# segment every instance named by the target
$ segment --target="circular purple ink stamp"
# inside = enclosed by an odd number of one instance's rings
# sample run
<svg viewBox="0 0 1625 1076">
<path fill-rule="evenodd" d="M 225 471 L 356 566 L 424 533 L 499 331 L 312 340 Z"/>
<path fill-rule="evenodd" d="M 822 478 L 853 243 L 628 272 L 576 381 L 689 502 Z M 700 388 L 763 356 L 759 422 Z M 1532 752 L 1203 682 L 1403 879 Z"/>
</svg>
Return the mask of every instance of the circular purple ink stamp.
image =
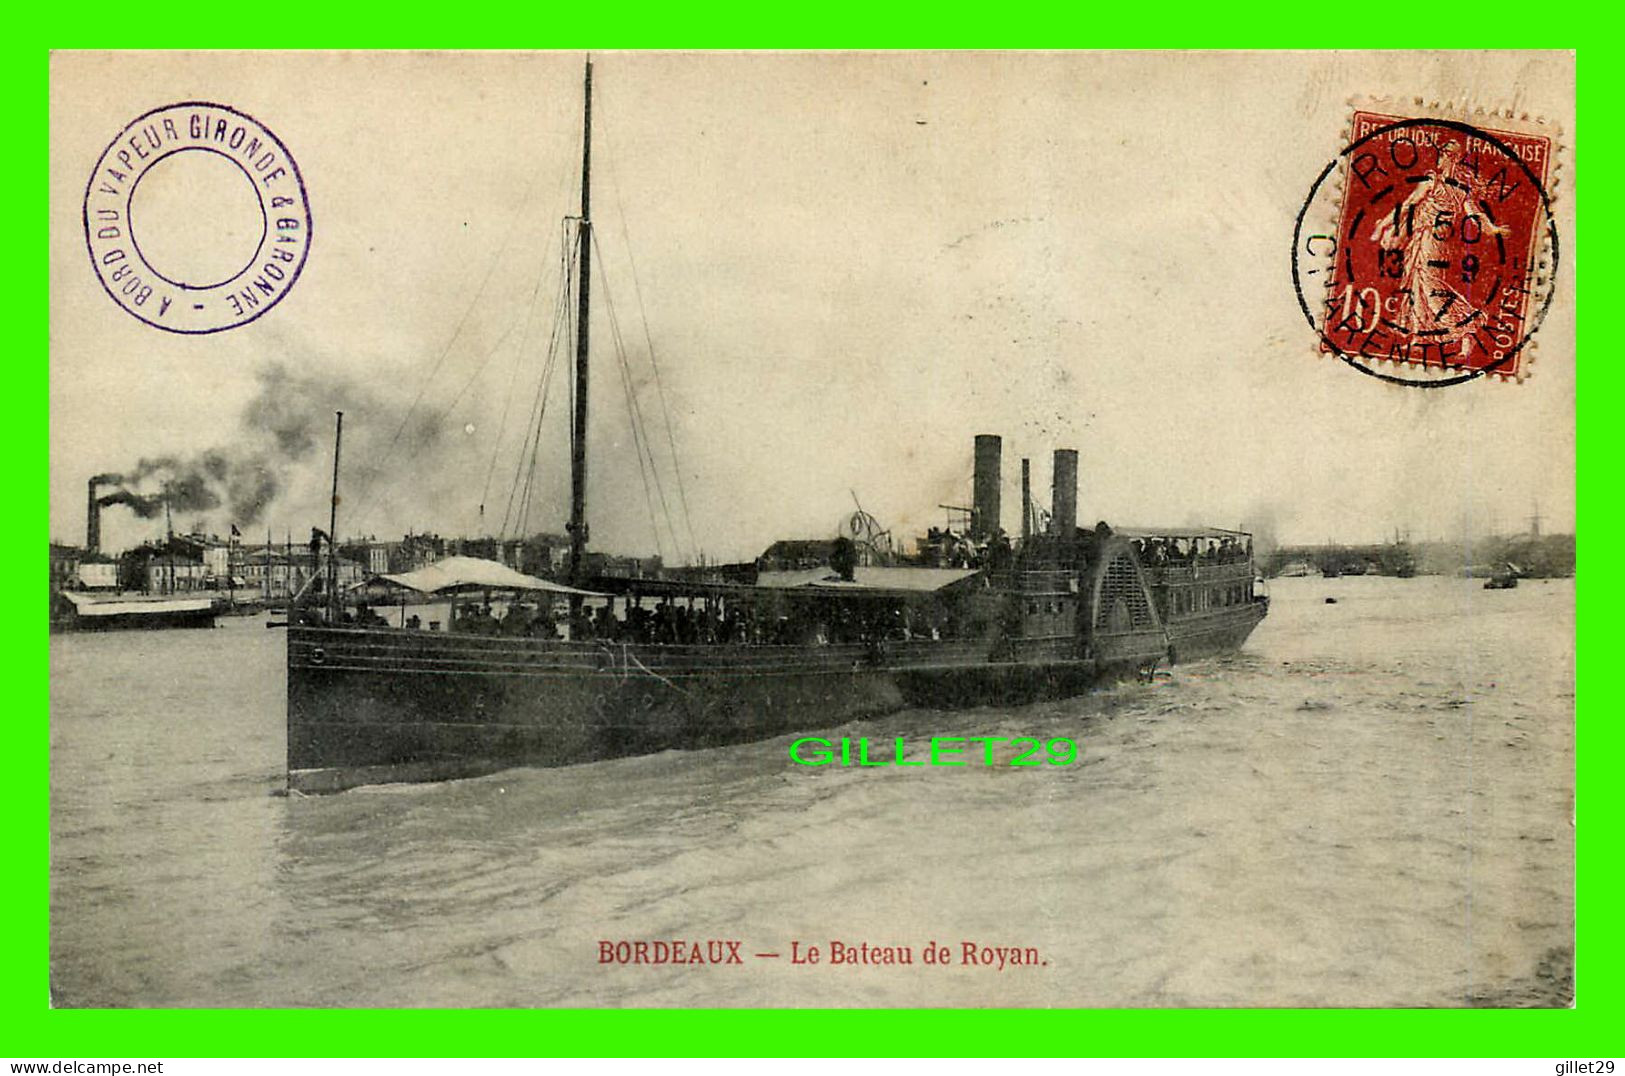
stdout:
<svg viewBox="0 0 1625 1076">
<path fill-rule="evenodd" d="M 129 123 L 102 153 L 87 184 L 83 215 L 87 245 L 94 270 L 107 294 L 130 314 L 153 327 L 182 334 L 205 334 L 235 328 L 255 320 L 281 301 L 295 284 L 308 256 L 312 219 L 304 183 L 292 155 L 278 137 L 256 119 L 236 109 L 210 102 L 183 102 L 152 110 Z"/>
</svg>

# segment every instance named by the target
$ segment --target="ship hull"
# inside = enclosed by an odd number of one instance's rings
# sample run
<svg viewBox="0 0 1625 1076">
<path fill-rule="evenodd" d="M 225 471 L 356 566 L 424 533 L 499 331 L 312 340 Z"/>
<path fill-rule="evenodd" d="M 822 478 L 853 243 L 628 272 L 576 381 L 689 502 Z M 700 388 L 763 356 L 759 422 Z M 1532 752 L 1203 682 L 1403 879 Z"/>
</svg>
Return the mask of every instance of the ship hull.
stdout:
<svg viewBox="0 0 1625 1076">
<path fill-rule="evenodd" d="M 54 631 L 111 631 L 134 630 L 201 629 L 215 628 L 215 615 L 211 610 L 172 613 L 160 612 L 98 617 L 82 617 L 61 621 L 53 621 L 50 628 Z"/>
<path fill-rule="evenodd" d="M 64 632 L 214 628 L 217 613 L 213 601 L 204 599 L 184 599 L 174 600 L 114 597 L 99 600 L 65 594 L 52 597 L 50 628 L 51 632 Z"/>
<path fill-rule="evenodd" d="M 812 732 L 902 709 L 1008 705 L 1079 694 L 1096 683 L 1144 670 L 1166 655 L 1183 662 L 1240 645 L 1265 613 L 1263 603 L 1168 626 L 1168 631 L 1080 658 L 1074 642 L 1012 643 L 913 641 L 872 645 L 711 647 L 551 641 L 394 630 L 292 626 L 288 631 L 288 781 L 296 792 L 330 792 L 368 784 L 475 776 L 514 766 L 560 766 L 667 750 L 713 747 L 794 732 Z"/>
<path fill-rule="evenodd" d="M 1214 612 L 1171 621 L 1167 626 L 1170 662 L 1186 663 L 1206 657 L 1238 650 L 1267 614 L 1268 600 L 1254 600 L 1244 605 L 1225 608 Z"/>
<path fill-rule="evenodd" d="M 288 767 L 290 788 L 305 792 L 333 791 L 364 784 L 468 776 L 517 765 L 558 766 L 678 748 L 702 748 L 824 728 L 913 706 L 952 708 L 983 703 L 1012 703 L 1081 692 L 1105 671 L 1056 647 L 1013 652 L 1010 660 L 989 661 L 986 643 L 895 642 L 884 645 L 707 647 L 577 643 L 381 630 L 294 627 L 288 634 Z"/>
</svg>

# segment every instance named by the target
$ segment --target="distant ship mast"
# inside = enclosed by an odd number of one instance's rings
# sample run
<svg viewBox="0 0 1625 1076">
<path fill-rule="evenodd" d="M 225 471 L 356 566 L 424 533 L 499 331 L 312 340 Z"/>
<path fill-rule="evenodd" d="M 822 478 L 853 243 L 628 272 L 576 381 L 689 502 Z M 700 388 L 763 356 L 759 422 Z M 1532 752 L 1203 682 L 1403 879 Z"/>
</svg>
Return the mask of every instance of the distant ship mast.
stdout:
<svg viewBox="0 0 1625 1076">
<path fill-rule="evenodd" d="M 591 120 L 592 65 L 590 58 L 586 61 L 584 84 L 584 123 L 580 219 L 578 230 L 579 295 L 573 420 L 571 427 L 572 468 L 571 517 L 567 528 L 570 536 L 570 576 L 572 583 L 580 584 L 585 573 L 585 549 L 588 538 L 586 515 L 587 443 L 589 368 L 590 273 L 592 226 L 590 212 Z"/>
</svg>

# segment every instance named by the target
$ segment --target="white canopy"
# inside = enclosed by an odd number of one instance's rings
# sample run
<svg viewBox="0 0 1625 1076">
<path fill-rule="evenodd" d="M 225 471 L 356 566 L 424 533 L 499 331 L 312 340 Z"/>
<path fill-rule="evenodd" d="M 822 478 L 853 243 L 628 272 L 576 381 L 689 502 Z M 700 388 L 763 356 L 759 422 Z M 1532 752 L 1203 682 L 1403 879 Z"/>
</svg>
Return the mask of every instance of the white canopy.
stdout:
<svg viewBox="0 0 1625 1076">
<path fill-rule="evenodd" d="M 578 589 L 519 572 L 494 560 L 454 555 L 420 569 L 404 573 L 379 575 L 380 579 L 422 593 L 439 593 L 463 589 L 527 590 L 594 597 L 601 596 L 595 592 Z"/>
<path fill-rule="evenodd" d="M 842 580 L 833 567 L 779 572 L 763 571 L 758 574 L 756 586 L 771 589 L 798 589 L 803 588 L 863 591 L 881 590 L 896 591 L 935 592 L 979 574 L 979 569 L 908 567 L 859 566 L 854 568 L 852 581 Z"/>
</svg>

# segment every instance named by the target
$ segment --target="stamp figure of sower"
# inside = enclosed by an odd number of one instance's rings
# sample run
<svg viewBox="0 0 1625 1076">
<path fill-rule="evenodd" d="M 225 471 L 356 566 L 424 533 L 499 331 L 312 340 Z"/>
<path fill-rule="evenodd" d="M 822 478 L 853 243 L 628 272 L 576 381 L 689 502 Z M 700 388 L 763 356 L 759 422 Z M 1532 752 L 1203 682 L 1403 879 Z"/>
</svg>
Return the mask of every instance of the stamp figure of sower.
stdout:
<svg viewBox="0 0 1625 1076">
<path fill-rule="evenodd" d="M 1456 281 L 1470 287 L 1483 267 L 1469 246 L 1483 239 L 1509 236 L 1512 228 L 1486 217 L 1477 207 L 1489 205 L 1490 184 L 1464 163 L 1460 142 L 1453 138 L 1440 147 L 1436 166 L 1416 182 L 1410 195 L 1392 213 L 1381 218 L 1369 236 L 1380 247 L 1379 266 L 1390 274 L 1398 266 L 1400 307 L 1396 322 L 1411 333 L 1432 335 L 1438 344 L 1460 343 L 1463 359 L 1471 356 L 1474 302 L 1455 288 Z"/>
</svg>

